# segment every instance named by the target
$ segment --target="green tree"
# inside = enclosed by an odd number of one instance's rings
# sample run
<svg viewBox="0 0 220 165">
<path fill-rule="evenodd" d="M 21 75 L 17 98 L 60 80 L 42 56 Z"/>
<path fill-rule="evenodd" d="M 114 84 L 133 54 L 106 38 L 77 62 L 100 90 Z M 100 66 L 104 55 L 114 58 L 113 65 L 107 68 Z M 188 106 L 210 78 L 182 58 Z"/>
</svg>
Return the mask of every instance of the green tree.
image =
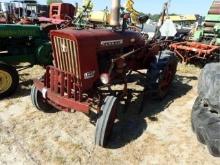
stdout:
<svg viewBox="0 0 220 165">
<path fill-rule="evenodd" d="M 150 15 L 150 18 L 154 21 L 156 22 L 160 19 L 161 15 L 162 14 L 152 14 L 154 15 Z"/>
<path fill-rule="evenodd" d="M 52 3 L 62 3 L 62 0 L 47 0 L 47 4 L 50 5 Z"/>
</svg>

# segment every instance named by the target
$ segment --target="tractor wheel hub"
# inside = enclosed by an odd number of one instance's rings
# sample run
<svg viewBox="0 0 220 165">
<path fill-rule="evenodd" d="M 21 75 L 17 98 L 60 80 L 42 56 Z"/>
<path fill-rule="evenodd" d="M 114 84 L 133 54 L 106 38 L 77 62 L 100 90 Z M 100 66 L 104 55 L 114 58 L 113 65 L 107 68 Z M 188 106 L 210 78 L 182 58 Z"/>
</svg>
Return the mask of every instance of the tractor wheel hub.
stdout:
<svg viewBox="0 0 220 165">
<path fill-rule="evenodd" d="M 0 70 L 0 93 L 4 93 L 6 91 L 11 87 L 12 83 L 12 78 L 10 74 L 9 73 L 2 70 Z"/>
</svg>

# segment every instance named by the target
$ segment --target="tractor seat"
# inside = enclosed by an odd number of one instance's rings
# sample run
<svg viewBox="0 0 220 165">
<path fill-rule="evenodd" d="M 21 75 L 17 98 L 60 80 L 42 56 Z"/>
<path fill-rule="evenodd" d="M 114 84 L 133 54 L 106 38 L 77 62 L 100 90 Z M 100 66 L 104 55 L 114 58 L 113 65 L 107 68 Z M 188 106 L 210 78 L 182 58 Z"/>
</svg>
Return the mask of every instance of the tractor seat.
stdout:
<svg viewBox="0 0 220 165">
<path fill-rule="evenodd" d="M 146 23 L 149 18 L 149 16 L 147 15 L 142 15 L 138 17 L 139 22 L 141 23 L 139 24 L 143 24 Z"/>
</svg>

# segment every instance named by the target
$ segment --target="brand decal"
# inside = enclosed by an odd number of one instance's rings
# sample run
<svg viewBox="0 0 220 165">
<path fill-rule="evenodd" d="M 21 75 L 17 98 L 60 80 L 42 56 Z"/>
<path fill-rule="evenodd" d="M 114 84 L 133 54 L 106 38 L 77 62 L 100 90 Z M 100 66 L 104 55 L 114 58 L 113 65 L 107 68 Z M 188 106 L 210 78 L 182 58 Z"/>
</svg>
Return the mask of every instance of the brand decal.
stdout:
<svg viewBox="0 0 220 165">
<path fill-rule="evenodd" d="M 68 50 L 66 45 L 64 44 L 66 43 L 62 43 L 61 46 L 61 50 L 63 53 L 67 53 Z"/>
<path fill-rule="evenodd" d="M 84 74 L 84 79 L 90 79 L 94 77 L 95 75 L 95 71 L 90 71 L 85 73 Z"/>
<path fill-rule="evenodd" d="M 101 46 L 114 46 L 123 44 L 123 40 L 110 40 L 106 41 L 101 41 Z"/>
</svg>

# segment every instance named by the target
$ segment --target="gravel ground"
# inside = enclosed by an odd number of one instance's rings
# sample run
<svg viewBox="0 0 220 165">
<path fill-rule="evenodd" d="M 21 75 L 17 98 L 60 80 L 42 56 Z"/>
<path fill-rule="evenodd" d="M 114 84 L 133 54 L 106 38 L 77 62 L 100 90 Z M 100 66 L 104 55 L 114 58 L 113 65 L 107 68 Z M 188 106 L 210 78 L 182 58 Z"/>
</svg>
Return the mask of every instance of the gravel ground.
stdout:
<svg viewBox="0 0 220 165">
<path fill-rule="evenodd" d="M 157 165 L 176 164 L 196 164 L 219 165 L 220 159 L 212 157 L 205 146 L 199 143 L 191 129 L 190 116 L 192 106 L 197 94 L 196 93 L 197 80 L 200 69 L 190 66 L 179 65 L 176 77 L 168 96 L 164 100 L 158 101 L 154 101 L 149 98 L 145 98 L 143 110 L 140 112 L 140 106 L 143 96 L 139 94 L 135 94 L 126 113 L 119 113 L 120 120 L 116 123 L 108 145 L 108 149 L 101 148 L 94 145 L 94 138 L 95 126 L 90 123 L 88 118 L 83 113 L 68 113 L 64 112 L 50 113 L 44 113 L 37 110 L 32 104 L 29 96 L 32 79 L 39 77 L 45 72 L 42 67 L 37 66 L 24 70 L 20 71 L 21 77 L 21 84 L 16 94 L 9 98 L 0 101 L 0 164 L 25 164 L 29 165 L 36 164 L 92 164 L 96 165 L 101 164 L 133 164 L 153 164 Z M 137 82 L 129 85 L 133 88 L 142 89 Z"/>
</svg>

